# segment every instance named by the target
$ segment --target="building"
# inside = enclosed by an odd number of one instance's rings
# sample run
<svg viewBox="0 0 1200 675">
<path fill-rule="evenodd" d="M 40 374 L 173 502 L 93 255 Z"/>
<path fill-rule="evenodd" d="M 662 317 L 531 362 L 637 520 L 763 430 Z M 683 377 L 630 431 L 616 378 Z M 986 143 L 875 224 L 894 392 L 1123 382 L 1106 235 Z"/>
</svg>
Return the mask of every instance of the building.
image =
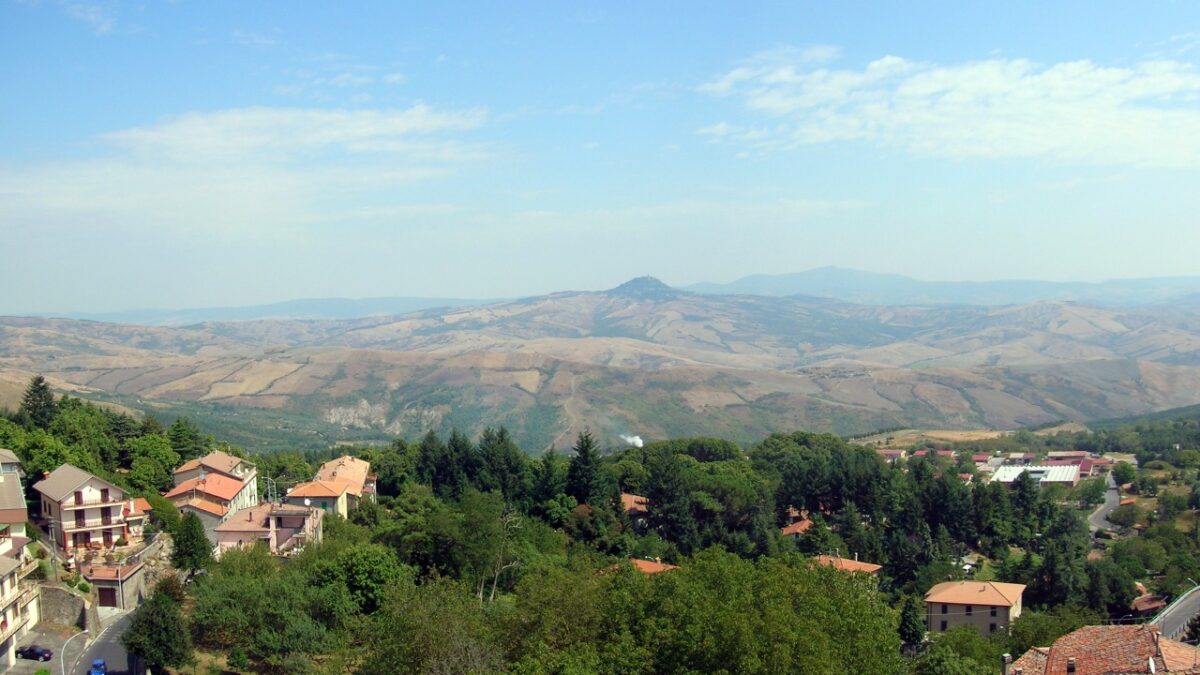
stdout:
<svg viewBox="0 0 1200 675">
<path fill-rule="evenodd" d="M 26 524 L 29 518 L 24 491 L 19 475 L 14 472 L 2 472 L 0 476 L 0 527 L 6 528 L 7 533 L 11 536 L 24 538 L 26 534 Z"/>
<path fill-rule="evenodd" d="M 1049 647 L 1034 647 L 1010 665 L 1006 663 L 1002 666 L 1002 675 L 1091 675 L 1173 673 L 1193 675 L 1200 672 L 1200 655 L 1195 647 L 1162 637 L 1156 624 L 1086 626 L 1059 638 Z"/>
<path fill-rule="evenodd" d="M 865 573 L 873 576 L 877 576 L 882 567 L 881 565 L 843 558 L 839 556 L 819 555 L 813 559 L 817 564 L 832 567 L 839 570 L 851 573 Z"/>
<path fill-rule="evenodd" d="M 15 649 L 17 644 L 40 620 L 40 597 L 37 585 L 23 580 L 39 563 L 25 552 L 24 544 L 28 541 L 0 532 L 0 663 L 6 669 L 16 663 Z M 10 475 L 15 479 L 17 474 L 6 474 L 6 479 Z"/>
<path fill-rule="evenodd" d="M 933 452 L 933 456 L 942 459 L 955 459 L 955 452 L 950 450 L 937 450 Z M 922 458 L 930 455 L 930 451 L 926 450 L 919 450 L 913 453 L 913 457 Z"/>
<path fill-rule="evenodd" d="M 136 498 L 127 501 L 124 510 L 126 529 L 126 539 L 141 539 L 144 534 L 144 526 L 147 518 L 152 510 L 151 504 L 144 498 Z"/>
<path fill-rule="evenodd" d="M 20 476 L 23 474 L 21 469 L 20 460 L 13 451 L 5 448 L 0 448 L 0 473 L 7 474 L 11 473 Z"/>
<path fill-rule="evenodd" d="M 673 570 L 680 568 L 675 565 L 664 563 L 657 559 L 652 561 L 643 559 L 631 558 L 630 562 L 636 570 L 645 574 L 650 575 Z"/>
<path fill-rule="evenodd" d="M 1091 457 L 1091 453 L 1084 451 L 1051 451 L 1047 453 L 1047 458 L 1053 460 L 1072 460 L 1081 461 L 1090 457 Z"/>
<path fill-rule="evenodd" d="M 1065 465 L 1053 466 L 1041 465 L 1019 466 L 1006 465 L 999 468 L 993 475 L 992 480 L 1010 486 L 1023 473 L 1029 473 L 1038 487 L 1046 487 L 1052 485 L 1062 485 L 1069 488 L 1078 485 L 1080 472 L 1078 465 Z"/>
<path fill-rule="evenodd" d="M 902 449 L 876 449 L 876 453 L 882 457 L 888 464 L 894 464 L 899 461 L 907 458 L 907 451 Z"/>
<path fill-rule="evenodd" d="M 331 481 L 315 480 L 310 482 L 300 483 L 291 488 L 283 498 L 283 502 L 288 504 L 305 507 L 312 506 L 323 510 L 328 513 L 334 513 L 347 518 L 350 507 L 349 483 L 343 480 Z"/>
<path fill-rule="evenodd" d="M 807 511 L 800 510 L 793 507 L 788 507 L 787 514 L 789 524 L 781 528 L 781 537 L 793 539 L 792 540 L 798 542 L 803 534 L 804 534 L 811 528 L 813 523 L 808 517 Z"/>
<path fill-rule="evenodd" d="M 203 457 L 191 460 L 178 467 L 173 474 L 175 489 L 168 493 L 168 496 L 185 485 L 193 487 L 206 478 L 211 479 L 210 486 L 220 485 L 227 486 L 237 484 L 240 488 L 235 492 L 230 493 L 228 487 L 219 488 L 223 495 L 219 501 L 228 511 L 233 512 L 252 507 L 259 503 L 256 466 L 248 461 L 220 451 L 214 451 Z"/>
<path fill-rule="evenodd" d="M 623 510 L 631 519 L 644 518 L 649 515 L 649 501 L 646 497 L 630 493 L 622 492 L 620 496 Z"/>
<path fill-rule="evenodd" d="M 1009 454 L 1006 461 L 1007 465 L 1025 466 L 1034 463 L 1039 457 L 1034 453 L 1018 453 L 1014 452 Z"/>
<path fill-rule="evenodd" d="M 344 480 L 347 484 L 348 508 L 353 509 L 357 507 L 360 500 L 366 499 L 373 502 L 376 500 L 376 476 L 370 470 L 370 462 L 348 455 L 344 455 L 327 462 L 318 469 L 314 480 L 332 482 Z"/>
<path fill-rule="evenodd" d="M 238 512 L 215 528 L 217 556 L 230 549 L 264 543 L 272 554 L 283 555 L 297 551 L 309 542 L 318 543 L 321 539 L 324 510 L 317 508 L 267 502 Z"/>
<path fill-rule="evenodd" d="M 985 635 L 1001 631 L 1007 631 L 1012 622 L 1020 616 L 1022 607 L 1021 600 L 1025 585 L 985 581 L 950 581 L 935 585 L 925 595 L 927 625 L 929 632 L 943 632 L 958 626 L 973 626 Z"/>
<path fill-rule="evenodd" d="M 64 551 L 81 547 L 110 547 L 125 534 L 124 509 L 127 496 L 122 489 L 70 464 L 64 464 L 33 486 L 41 496 L 38 515 L 47 525 L 52 543 Z"/>
<path fill-rule="evenodd" d="M 137 607 L 146 595 L 146 586 L 143 562 L 133 562 L 125 565 L 83 565 L 80 570 L 82 574 L 96 590 L 99 606 L 123 609 L 129 609 Z"/>
</svg>

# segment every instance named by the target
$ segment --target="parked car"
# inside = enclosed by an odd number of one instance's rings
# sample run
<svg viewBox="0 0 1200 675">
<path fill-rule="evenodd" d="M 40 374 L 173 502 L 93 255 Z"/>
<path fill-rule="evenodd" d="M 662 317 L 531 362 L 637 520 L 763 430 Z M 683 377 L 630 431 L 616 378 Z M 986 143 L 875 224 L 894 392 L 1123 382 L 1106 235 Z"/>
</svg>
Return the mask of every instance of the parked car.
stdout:
<svg viewBox="0 0 1200 675">
<path fill-rule="evenodd" d="M 108 671 L 106 661 L 102 659 L 98 659 L 93 661 L 87 675 L 107 675 Z"/>
<path fill-rule="evenodd" d="M 52 658 L 53 654 L 52 650 L 36 645 L 29 645 L 17 649 L 16 653 L 19 658 L 41 661 L 48 661 Z"/>
</svg>

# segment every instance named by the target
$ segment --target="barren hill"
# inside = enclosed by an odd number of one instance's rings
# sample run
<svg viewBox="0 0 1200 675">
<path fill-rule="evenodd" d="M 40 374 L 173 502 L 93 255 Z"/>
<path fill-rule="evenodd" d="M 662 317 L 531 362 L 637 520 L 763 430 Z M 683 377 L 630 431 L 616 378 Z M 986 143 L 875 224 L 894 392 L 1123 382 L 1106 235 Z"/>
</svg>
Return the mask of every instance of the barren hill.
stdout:
<svg viewBox="0 0 1200 675">
<path fill-rule="evenodd" d="M 147 327 L 55 319 L 0 318 L 0 369 L 45 373 L 66 385 L 107 393 L 120 402 L 187 411 L 219 410 L 242 416 L 249 427 L 259 414 L 273 425 L 299 425 L 317 441 L 419 434 L 428 429 L 454 426 L 474 432 L 488 424 L 507 424 L 531 451 L 560 443 L 587 425 L 613 438 L 623 432 L 643 435 L 716 434 L 749 441 L 773 430 L 802 427 L 852 433 L 893 426 L 1014 428 L 1062 419 L 1084 421 L 1200 403 L 1200 307 L 1110 309 L 1060 302 L 992 308 L 961 306 L 914 307 L 866 306 L 819 298 L 694 294 L 643 277 L 606 292 L 561 293 L 494 304 L 336 321 L 265 320 L 197 324 L 181 328 Z"/>
</svg>

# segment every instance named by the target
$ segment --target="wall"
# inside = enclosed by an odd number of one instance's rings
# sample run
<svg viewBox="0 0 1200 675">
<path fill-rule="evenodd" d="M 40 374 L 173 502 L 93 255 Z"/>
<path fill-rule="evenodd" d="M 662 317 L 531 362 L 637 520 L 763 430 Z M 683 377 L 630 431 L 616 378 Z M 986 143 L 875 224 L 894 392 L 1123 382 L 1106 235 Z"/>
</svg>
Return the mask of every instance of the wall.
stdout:
<svg viewBox="0 0 1200 675">
<path fill-rule="evenodd" d="M 82 598 L 65 589 L 53 586 L 45 585 L 41 587 L 41 619 L 48 622 L 65 625 L 82 626 L 84 621 L 85 603 Z"/>
<path fill-rule="evenodd" d="M 997 633 L 1007 631 L 1010 623 L 1020 615 L 1020 607 L 996 607 L 996 616 L 991 616 L 992 607 L 983 605 L 971 605 L 972 615 L 966 615 L 967 605 L 947 604 L 947 613 L 942 613 L 943 603 L 927 603 L 927 626 L 931 633 L 942 633 L 941 622 L 946 620 L 947 630 L 959 626 L 972 626 L 985 636 L 991 633 L 991 625 L 995 624 Z"/>
</svg>

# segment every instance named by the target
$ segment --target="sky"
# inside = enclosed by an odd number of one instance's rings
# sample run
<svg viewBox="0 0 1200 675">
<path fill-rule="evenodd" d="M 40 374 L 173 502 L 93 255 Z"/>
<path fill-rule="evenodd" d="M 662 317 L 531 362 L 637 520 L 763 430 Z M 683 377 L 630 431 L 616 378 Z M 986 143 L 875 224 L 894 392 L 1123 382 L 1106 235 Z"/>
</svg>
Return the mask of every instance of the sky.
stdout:
<svg viewBox="0 0 1200 675">
<path fill-rule="evenodd" d="M 491 298 L 610 287 L 647 273 L 675 285 L 838 266 L 938 280 L 1036 279 L 1079 280 L 1200 274 L 1200 4 L 1191 2 L 819 3 L 500 3 L 90 2 L 86 0 L 0 0 L 0 288 L 0 314 L 245 305 L 299 298 L 401 296 Z"/>
</svg>

